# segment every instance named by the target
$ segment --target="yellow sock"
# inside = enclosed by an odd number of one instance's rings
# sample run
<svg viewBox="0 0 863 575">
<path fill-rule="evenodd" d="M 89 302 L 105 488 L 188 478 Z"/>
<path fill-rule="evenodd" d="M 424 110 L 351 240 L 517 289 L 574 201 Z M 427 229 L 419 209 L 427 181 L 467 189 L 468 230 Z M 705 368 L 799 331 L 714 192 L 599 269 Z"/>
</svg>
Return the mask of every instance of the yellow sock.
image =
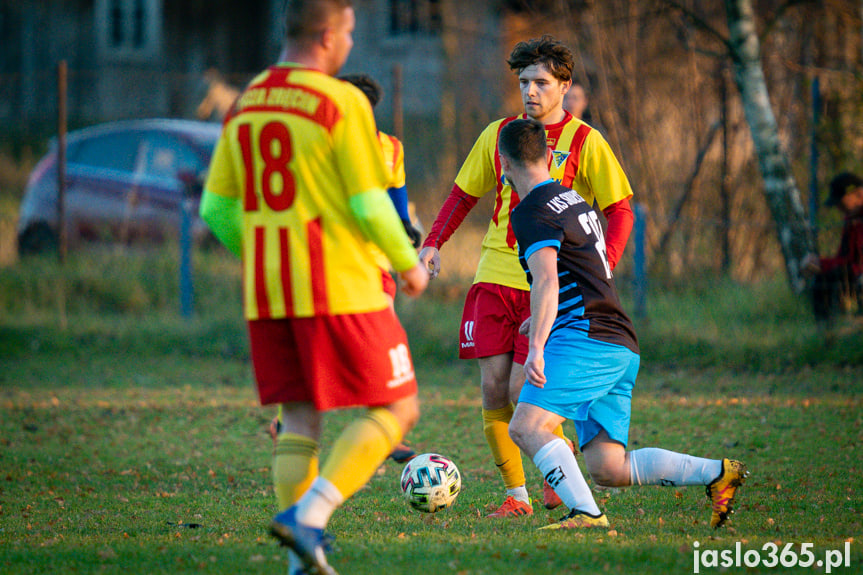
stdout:
<svg viewBox="0 0 863 575">
<path fill-rule="evenodd" d="M 293 505 L 308 489 L 312 482 L 318 476 L 318 442 L 304 436 L 290 433 L 283 433 L 278 436 L 275 451 L 273 465 L 273 476 L 274 488 L 277 498 L 279 510 L 283 510 Z"/>
<path fill-rule="evenodd" d="M 565 435 L 564 435 L 562 423 L 553 430 L 554 435 L 558 436 L 560 438 L 566 440 L 567 439 Z"/>
<path fill-rule="evenodd" d="M 506 488 L 510 489 L 525 485 L 525 477 L 520 450 L 509 436 L 508 427 L 514 411 L 512 404 L 503 408 L 490 410 L 483 409 L 483 428 L 487 442 L 491 450 L 496 465 L 501 475 Z"/>
<path fill-rule="evenodd" d="M 364 415 L 347 426 L 336 441 L 321 471 L 321 477 L 327 479 L 347 499 L 365 485 L 392 450 L 402 439 L 403 431 L 398 419 L 390 412 L 382 407 L 370 410 Z"/>
<path fill-rule="evenodd" d="M 555 435 L 566 441 L 568 446 L 571 444 L 574 454 L 578 447 L 578 442 L 577 437 L 574 436 L 571 440 L 564 434 L 563 429 L 563 424 L 559 424 L 553 431 Z"/>
</svg>

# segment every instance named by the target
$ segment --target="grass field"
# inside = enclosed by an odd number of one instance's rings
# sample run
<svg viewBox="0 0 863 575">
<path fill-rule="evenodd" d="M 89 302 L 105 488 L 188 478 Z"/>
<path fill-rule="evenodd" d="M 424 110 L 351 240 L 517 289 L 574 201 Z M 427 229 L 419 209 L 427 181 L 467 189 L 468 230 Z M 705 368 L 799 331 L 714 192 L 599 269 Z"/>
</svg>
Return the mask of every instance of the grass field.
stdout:
<svg viewBox="0 0 863 575">
<path fill-rule="evenodd" d="M 815 562 L 851 549 L 833 573 L 863 573 L 861 498 L 863 423 L 863 327 L 851 318 L 826 338 L 815 330 L 804 305 L 780 282 L 746 287 L 719 280 L 687 289 L 656 287 L 651 293 L 648 320 L 638 320 L 644 364 L 634 398 L 630 448 L 660 446 L 697 455 L 742 458 L 752 471 L 728 527 L 715 531 L 709 527 L 709 504 L 702 488 L 633 488 L 596 492 L 612 524 L 606 531 L 548 534 L 534 529 L 562 516 L 536 505 L 534 516 L 513 521 L 490 521 L 482 516 L 500 502 L 502 488 L 481 432 L 477 366 L 456 360 L 454 342 L 464 284 L 437 284 L 423 301 L 399 301 L 398 309 L 410 337 L 420 382 L 424 416 L 408 438 L 419 451 L 438 451 L 454 459 L 463 473 L 463 490 L 453 508 L 430 516 L 411 511 L 399 495 L 400 466 L 388 461 L 367 486 L 336 513 L 330 527 L 336 539 L 330 561 L 343 574 L 395 574 L 425 572 L 465 574 L 568 573 L 692 573 L 696 551 L 704 560 L 700 573 L 823 573 L 826 567 L 710 567 L 711 550 L 756 550 L 767 563 L 774 544 L 776 561 L 810 548 Z M 107 251 L 75 256 L 63 270 L 49 260 L 25 261 L 0 273 L 0 573 L 285 573 L 286 555 L 265 533 L 275 507 L 269 472 L 271 444 L 265 430 L 272 413 L 257 406 L 239 304 L 235 265 L 219 253 L 196 255 L 196 317 L 179 319 L 174 275 L 177 263 L 170 253 Z M 328 415 L 324 454 L 335 430 L 355 414 L 347 412 Z M 540 477 L 530 461 L 524 461 L 532 497 L 540 497 Z"/>
</svg>

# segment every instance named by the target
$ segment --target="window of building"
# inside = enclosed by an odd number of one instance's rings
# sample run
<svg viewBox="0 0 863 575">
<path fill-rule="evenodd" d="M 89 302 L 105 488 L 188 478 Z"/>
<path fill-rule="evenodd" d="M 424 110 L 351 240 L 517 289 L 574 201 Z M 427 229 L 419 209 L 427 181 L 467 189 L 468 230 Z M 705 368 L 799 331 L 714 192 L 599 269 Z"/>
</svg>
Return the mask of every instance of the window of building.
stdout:
<svg viewBox="0 0 863 575">
<path fill-rule="evenodd" d="M 100 36 L 100 45 L 106 55 L 133 58 L 153 56 L 158 50 L 161 38 L 161 3 L 157 0 L 96 0 L 96 26 Z"/>
<path fill-rule="evenodd" d="M 442 26 L 442 11 L 441 0 L 390 0 L 390 34 L 422 33 L 433 34 L 440 33 Z"/>
</svg>

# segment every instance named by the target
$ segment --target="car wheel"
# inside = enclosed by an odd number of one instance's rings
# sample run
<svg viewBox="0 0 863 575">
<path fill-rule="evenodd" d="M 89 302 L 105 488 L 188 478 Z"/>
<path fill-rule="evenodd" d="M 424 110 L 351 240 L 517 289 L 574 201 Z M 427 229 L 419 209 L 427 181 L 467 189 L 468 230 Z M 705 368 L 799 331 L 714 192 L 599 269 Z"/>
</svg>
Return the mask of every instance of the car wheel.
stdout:
<svg viewBox="0 0 863 575">
<path fill-rule="evenodd" d="M 18 248 L 19 256 L 24 256 L 43 253 L 57 250 L 58 246 L 58 240 L 57 233 L 46 222 L 38 222 L 27 227 L 18 237 Z"/>
</svg>

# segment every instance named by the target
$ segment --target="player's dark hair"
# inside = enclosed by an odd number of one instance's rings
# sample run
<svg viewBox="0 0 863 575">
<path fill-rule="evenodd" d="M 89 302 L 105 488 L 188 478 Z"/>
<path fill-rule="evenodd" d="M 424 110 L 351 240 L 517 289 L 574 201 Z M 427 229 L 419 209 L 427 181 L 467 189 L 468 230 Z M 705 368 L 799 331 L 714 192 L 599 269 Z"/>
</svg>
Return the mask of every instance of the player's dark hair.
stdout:
<svg viewBox="0 0 863 575">
<path fill-rule="evenodd" d="M 347 8 L 352 7 L 352 0 L 286 0 L 284 9 L 285 17 L 285 37 L 290 40 L 297 41 L 303 41 L 322 33 L 328 26 L 333 15 Z"/>
<path fill-rule="evenodd" d="M 500 154 L 519 165 L 527 165 L 546 161 L 547 153 L 547 143 L 545 129 L 541 123 L 533 119 L 516 119 L 506 124 L 500 131 L 498 141 L 498 147 Z"/>
<path fill-rule="evenodd" d="M 540 64 L 544 65 L 555 78 L 562 82 L 572 80 L 573 58 L 571 50 L 564 44 L 556 40 L 551 35 L 544 35 L 540 38 L 519 42 L 513 49 L 507 62 L 512 70 L 519 74 L 527 67 Z"/>
<path fill-rule="evenodd" d="M 840 204 L 844 196 L 858 187 L 863 187 L 863 179 L 855 174 L 850 172 L 843 172 L 834 177 L 830 183 L 830 193 L 825 205 L 830 206 L 836 206 Z"/>
<path fill-rule="evenodd" d="M 350 74 L 340 75 L 339 79 L 350 83 L 358 88 L 365 94 L 369 101 L 373 109 L 382 98 L 383 90 L 380 84 L 369 75 L 360 73 L 361 74 Z"/>
</svg>

